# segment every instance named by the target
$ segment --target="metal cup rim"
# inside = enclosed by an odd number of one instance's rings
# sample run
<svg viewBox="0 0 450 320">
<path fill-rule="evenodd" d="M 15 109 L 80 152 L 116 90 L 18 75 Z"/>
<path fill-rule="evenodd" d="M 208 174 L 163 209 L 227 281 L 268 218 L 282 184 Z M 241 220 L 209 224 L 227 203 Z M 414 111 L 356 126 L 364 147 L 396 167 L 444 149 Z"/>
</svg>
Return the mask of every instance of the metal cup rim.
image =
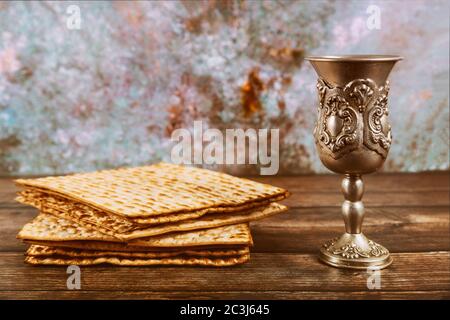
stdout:
<svg viewBox="0 0 450 320">
<path fill-rule="evenodd" d="M 359 54 L 355 55 L 328 55 L 318 56 L 314 55 L 305 57 L 305 60 L 310 61 L 316 61 L 339 62 L 390 62 L 403 60 L 403 56 L 393 55 L 371 54 Z"/>
</svg>

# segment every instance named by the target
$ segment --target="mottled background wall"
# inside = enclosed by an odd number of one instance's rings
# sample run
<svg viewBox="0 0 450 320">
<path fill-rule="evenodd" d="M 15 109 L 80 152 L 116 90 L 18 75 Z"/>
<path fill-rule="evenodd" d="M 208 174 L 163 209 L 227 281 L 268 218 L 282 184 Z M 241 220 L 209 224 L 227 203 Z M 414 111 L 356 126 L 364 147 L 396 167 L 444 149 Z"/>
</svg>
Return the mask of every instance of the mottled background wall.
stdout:
<svg viewBox="0 0 450 320">
<path fill-rule="evenodd" d="M 0 2 L 0 174 L 50 174 L 147 163 L 170 159 L 170 134 L 177 127 L 189 128 L 197 118 L 216 128 L 254 127 L 281 128 L 281 173 L 324 172 L 313 146 L 312 130 L 316 115 L 315 72 L 302 58 L 307 54 L 366 53 L 400 54 L 406 59 L 396 66 L 391 77 L 390 103 L 394 140 L 384 171 L 410 171 L 448 169 L 449 165 L 449 5 L 446 1 L 210 1 L 160 1 L 140 3 L 116 2 Z M 80 30 L 68 29 L 66 8 L 71 4 L 77 4 L 81 11 Z M 366 11 L 369 5 L 377 5 L 381 11 L 381 28 L 370 30 L 366 24 L 369 15 Z M 243 167 L 231 170 L 243 172 Z"/>
</svg>

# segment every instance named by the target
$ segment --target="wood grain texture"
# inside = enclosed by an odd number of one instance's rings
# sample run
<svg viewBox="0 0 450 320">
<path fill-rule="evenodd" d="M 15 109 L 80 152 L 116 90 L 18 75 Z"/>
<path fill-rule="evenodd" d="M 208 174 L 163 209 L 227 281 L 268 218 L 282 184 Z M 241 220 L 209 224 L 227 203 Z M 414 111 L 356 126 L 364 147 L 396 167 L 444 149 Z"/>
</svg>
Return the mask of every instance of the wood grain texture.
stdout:
<svg viewBox="0 0 450 320">
<path fill-rule="evenodd" d="M 415 207 L 393 208 L 388 207 L 381 209 L 367 209 L 364 225 L 364 232 L 376 240 L 382 241 L 392 252 L 440 251 L 445 250 L 450 250 L 450 241 L 448 211 L 448 207 L 429 207 L 419 208 Z M 343 232 L 343 224 L 339 207 L 321 207 L 317 208 L 294 208 L 285 213 L 263 220 L 252 223 L 252 235 L 255 241 L 254 252 L 271 252 L 286 253 L 290 252 L 307 253 L 314 253 L 323 242 L 334 236 Z M 2 229 L 0 235 L 1 251 L 10 251 L 23 252 L 25 245 L 18 241 L 15 237 L 21 226 L 28 222 L 36 215 L 38 211 L 24 206 L 24 209 L 0 209 L 0 225 Z M 418 237 L 422 241 L 415 241 Z"/>
<path fill-rule="evenodd" d="M 157 291 L 122 291 L 119 289 L 116 291 L 94 291 L 76 290 L 72 291 L 64 290 L 42 291 L 38 290 L 32 291 L 0 291 L 0 299 L 18 299 L 22 300 L 31 299 L 59 300 L 64 299 L 83 299 L 87 300 L 96 299 L 110 299 L 123 300 L 127 299 L 139 300 L 154 299 L 163 300 L 174 299 L 181 300 L 185 299 L 204 300 L 212 299 L 219 300 L 232 300 L 236 299 L 245 300 L 275 300 L 279 299 L 292 300 L 346 300 L 350 299 L 359 300 L 367 299 L 374 300 L 390 299 L 401 300 L 405 300 L 418 299 L 422 300 L 441 299 L 450 299 L 450 291 L 386 291 L 380 290 L 351 292 L 337 291 L 316 292 L 312 291 L 212 291 L 208 292 L 186 291 L 175 291 L 171 292 Z"/>
<path fill-rule="evenodd" d="M 38 210 L 13 202 L 16 189 L 10 179 L 0 179 L 0 299 L 125 299 L 320 299 L 450 299 L 449 172 L 434 172 L 415 174 L 377 174 L 364 177 L 366 192 L 364 198 L 366 213 L 363 230 L 370 238 L 383 244 L 393 253 L 394 263 L 390 268 L 381 271 L 381 289 L 370 291 L 367 287 L 368 272 L 341 270 L 322 265 L 317 259 L 316 251 L 323 242 L 343 232 L 343 223 L 340 213 L 342 197 L 339 191 L 341 177 L 336 175 L 285 177 L 256 177 L 252 179 L 286 188 L 293 194 L 284 203 L 292 207 L 287 213 L 253 223 L 252 232 L 255 242 L 250 263 L 240 266 L 222 269 L 187 267 L 149 267 L 143 268 L 104 266 L 82 267 L 82 291 L 71 291 L 66 288 L 67 273 L 64 267 L 30 266 L 23 263 L 23 254 L 26 246 L 14 238 L 20 227 L 36 215 Z"/>
<path fill-rule="evenodd" d="M 126 288 L 131 291 L 176 291 L 180 290 L 201 291 L 227 290 L 236 291 L 281 291 L 286 289 L 300 291 L 359 291 L 367 289 L 368 272 L 332 269 L 318 261 L 316 255 L 302 254 L 254 253 L 250 262 L 244 265 L 226 268 L 172 267 L 153 267 L 143 268 L 104 266 L 82 267 L 82 289 L 87 290 L 95 290 L 108 291 Z M 389 269 L 381 271 L 382 287 L 385 291 L 446 290 L 450 289 L 449 266 L 449 252 L 430 252 L 428 253 L 403 253 L 393 254 L 395 263 Z M 23 253 L 0 253 L 0 290 L 11 290 L 11 285 L 16 290 L 62 290 L 66 288 L 66 267 L 34 266 L 23 264 Z M 14 273 L 19 276 L 12 278 L 8 276 Z"/>
</svg>

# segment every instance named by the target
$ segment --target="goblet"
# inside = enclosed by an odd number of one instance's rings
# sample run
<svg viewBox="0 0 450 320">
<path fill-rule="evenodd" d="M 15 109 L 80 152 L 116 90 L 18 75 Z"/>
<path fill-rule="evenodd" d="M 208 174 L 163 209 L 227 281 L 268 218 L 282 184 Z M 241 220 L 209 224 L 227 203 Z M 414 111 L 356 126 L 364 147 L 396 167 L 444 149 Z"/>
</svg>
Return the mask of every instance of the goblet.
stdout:
<svg viewBox="0 0 450 320">
<path fill-rule="evenodd" d="M 331 171 L 345 175 L 342 182 L 342 191 L 345 199 L 342 205 L 342 211 L 346 232 L 341 236 L 326 242 L 321 248 L 319 258 L 325 263 L 336 267 L 356 269 L 382 269 L 392 264 L 392 258 L 386 248 L 366 237 L 361 231 L 364 217 L 364 206 L 361 200 L 364 192 L 362 175 L 374 172 L 381 167 L 387 156 L 391 143 L 391 128 L 388 121 L 388 100 L 389 84 L 387 78 L 395 63 L 403 58 L 398 56 L 382 55 L 352 55 L 350 56 L 311 56 L 306 58 L 313 66 L 319 77 L 317 85 L 319 103 L 318 110 L 318 118 L 314 130 L 315 143 L 322 163 Z"/>
</svg>

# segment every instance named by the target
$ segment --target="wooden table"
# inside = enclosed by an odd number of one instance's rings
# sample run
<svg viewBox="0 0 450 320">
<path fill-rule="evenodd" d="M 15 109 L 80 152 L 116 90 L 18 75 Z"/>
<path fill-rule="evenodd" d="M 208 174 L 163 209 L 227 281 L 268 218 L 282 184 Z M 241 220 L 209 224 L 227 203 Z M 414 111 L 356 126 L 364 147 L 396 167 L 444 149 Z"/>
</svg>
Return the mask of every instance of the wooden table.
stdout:
<svg viewBox="0 0 450 320">
<path fill-rule="evenodd" d="M 341 270 L 323 265 L 317 259 L 317 250 L 324 241 L 342 233 L 344 229 L 340 211 L 342 199 L 339 189 L 341 177 L 333 175 L 254 178 L 260 181 L 287 188 L 293 195 L 283 203 L 291 207 L 290 212 L 251 224 L 255 245 L 252 251 L 251 261 L 244 265 L 227 268 L 169 267 L 128 267 L 98 266 L 81 268 L 81 290 L 66 290 L 66 267 L 38 266 L 27 265 L 22 261 L 26 246 L 14 238 L 20 228 L 37 214 L 37 210 L 17 203 L 13 200 L 16 189 L 10 179 L 0 179 L 0 298 L 33 299 L 75 299 L 112 298 L 151 299 L 181 299 L 185 298 L 204 299 L 333 299 L 450 298 L 449 172 L 443 172 L 413 174 L 378 174 L 365 176 L 366 190 L 364 199 L 367 210 L 363 230 L 370 238 L 383 244 L 393 253 L 394 264 L 381 272 L 381 288 L 369 290 L 366 282 L 370 274 L 365 271 Z"/>
</svg>

